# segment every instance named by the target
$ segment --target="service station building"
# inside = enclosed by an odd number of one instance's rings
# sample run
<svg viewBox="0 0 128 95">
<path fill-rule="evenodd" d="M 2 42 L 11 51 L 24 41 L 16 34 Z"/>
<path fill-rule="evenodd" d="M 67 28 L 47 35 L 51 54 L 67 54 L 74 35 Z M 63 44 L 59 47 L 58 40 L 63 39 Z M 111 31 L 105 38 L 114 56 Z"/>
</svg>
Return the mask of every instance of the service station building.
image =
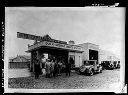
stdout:
<svg viewBox="0 0 128 95">
<path fill-rule="evenodd" d="M 44 59 L 44 54 L 47 54 L 49 59 L 54 59 L 60 61 L 64 62 L 62 63 L 71 62 L 72 66 L 74 67 L 78 67 L 82 65 L 85 60 L 96 60 L 98 63 L 99 59 L 99 46 L 94 44 L 88 43 L 81 44 L 77 45 L 75 45 L 74 41 L 69 41 L 69 43 L 66 43 L 68 42 L 53 39 L 48 35 L 42 36 L 44 37 L 39 36 L 34 38 L 34 36 L 32 35 L 21 33 L 18 32 L 17 36 L 19 37 L 17 38 L 21 38 L 28 39 L 30 37 L 33 39 L 38 38 L 38 40 L 36 40 L 35 41 L 33 45 L 28 45 L 28 51 L 25 52 L 31 53 L 31 57 L 30 66 L 31 71 L 34 71 L 34 65 L 36 61 L 35 60 L 37 59 L 41 61 L 42 61 L 43 57 Z M 40 67 L 43 68 L 42 66 L 42 62 L 40 62 Z M 39 39 L 40 39 L 42 40 L 39 41 Z"/>
</svg>

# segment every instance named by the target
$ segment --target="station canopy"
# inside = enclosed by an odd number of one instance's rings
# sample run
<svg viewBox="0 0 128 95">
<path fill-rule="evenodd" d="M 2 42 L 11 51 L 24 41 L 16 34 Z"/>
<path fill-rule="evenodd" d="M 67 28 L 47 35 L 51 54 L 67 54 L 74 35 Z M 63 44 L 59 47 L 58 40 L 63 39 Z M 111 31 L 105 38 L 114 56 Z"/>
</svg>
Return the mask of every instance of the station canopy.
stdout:
<svg viewBox="0 0 128 95">
<path fill-rule="evenodd" d="M 51 36 L 50 38 L 48 34 L 47 36 L 43 37 L 45 40 L 38 42 L 28 47 L 28 52 L 30 52 L 36 49 L 43 48 L 51 48 L 64 50 L 71 51 L 82 52 L 82 47 L 77 45 L 72 45 L 68 44 L 65 42 L 57 40 L 51 39 Z"/>
<path fill-rule="evenodd" d="M 66 43 L 68 42 L 53 39 L 48 35 L 44 35 L 43 37 L 41 36 L 37 36 L 24 33 L 17 32 L 17 37 L 20 38 L 32 40 L 35 40 L 35 43 L 32 45 L 28 46 L 28 51 L 25 52 L 30 52 L 34 50 L 36 50 L 40 48 L 51 48 L 65 50 L 70 51 L 83 52 L 82 49 L 82 47 L 78 45 L 71 45 Z"/>
</svg>

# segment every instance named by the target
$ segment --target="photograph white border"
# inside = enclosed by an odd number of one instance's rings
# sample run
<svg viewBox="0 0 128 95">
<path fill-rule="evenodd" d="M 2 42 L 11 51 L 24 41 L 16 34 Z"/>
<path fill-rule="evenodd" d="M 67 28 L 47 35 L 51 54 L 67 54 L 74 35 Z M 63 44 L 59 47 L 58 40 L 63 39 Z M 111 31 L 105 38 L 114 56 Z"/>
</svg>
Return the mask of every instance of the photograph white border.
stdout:
<svg viewBox="0 0 128 95">
<path fill-rule="evenodd" d="M 121 63 L 120 74 L 121 85 L 120 83 L 121 86 L 120 89 L 116 90 L 109 90 L 111 91 L 104 89 L 105 90 L 98 89 L 94 90 L 96 89 L 93 90 L 89 89 L 16 89 L 8 88 L 8 64 L 5 64 L 9 62 L 9 58 L 8 54 L 9 50 L 9 46 L 7 45 L 9 45 L 9 41 L 7 41 L 7 37 L 9 37 L 8 32 L 10 31 L 7 31 L 6 26 L 6 22 L 5 23 L 5 41 L 4 48 L 5 46 L 4 54 L 5 52 L 4 57 L 4 86 L 5 92 L 3 93 L 12 93 L 16 92 L 20 93 L 18 92 L 23 93 L 31 93 L 29 92 L 34 93 L 38 93 L 36 92 L 41 93 L 53 93 L 68 92 L 110 92 L 121 93 L 121 92 L 125 85 L 124 82 L 125 84 L 125 78 L 124 80 L 125 76 L 125 42 L 124 44 L 125 40 L 125 31 L 123 32 L 124 34 L 124 38 L 123 47 L 124 47 L 122 51 L 122 56 L 121 61 L 122 65 Z M 50 7 L 51 8 L 45 7 L 44 10 L 46 9 L 47 11 L 47 9 L 51 10 L 56 9 L 61 10 L 66 8 L 67 7 L 63 8 L 59 7 L 60 8 Z M 75 10 L 77 9 L 84 10 L 84 8 L 73 8 L 70 10 Z M 90 7 L 86 8 L 88 9 L 92 8 Z M 95 8 L 92 9 L 96 10 Z M 6 19 L 4 20 L 6 21 Z M 5 15 L 6 17 L 6 14 Z"/>
</svg>

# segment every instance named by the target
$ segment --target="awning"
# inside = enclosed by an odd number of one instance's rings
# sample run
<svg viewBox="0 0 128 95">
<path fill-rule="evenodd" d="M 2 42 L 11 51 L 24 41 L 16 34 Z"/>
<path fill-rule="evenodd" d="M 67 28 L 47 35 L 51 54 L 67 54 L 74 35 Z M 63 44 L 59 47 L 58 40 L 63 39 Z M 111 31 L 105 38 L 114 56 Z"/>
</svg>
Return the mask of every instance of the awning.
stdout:
<svg viewBox="0 0 128 95">
<path fill-rule="evenodd" d="M 43 47 L 53 48 L 66 50 L 69 51 L 83 52 L 82 47 L 77 45 L 76 45 L 62 44 L 53 42 L 45 41 L 41 41 L 43 42 L 39 42 L 35 44 L 28 47 L 28 51 L 25 52 L 30 52 L 34 50 L 36 50 Z"/>
</svg>

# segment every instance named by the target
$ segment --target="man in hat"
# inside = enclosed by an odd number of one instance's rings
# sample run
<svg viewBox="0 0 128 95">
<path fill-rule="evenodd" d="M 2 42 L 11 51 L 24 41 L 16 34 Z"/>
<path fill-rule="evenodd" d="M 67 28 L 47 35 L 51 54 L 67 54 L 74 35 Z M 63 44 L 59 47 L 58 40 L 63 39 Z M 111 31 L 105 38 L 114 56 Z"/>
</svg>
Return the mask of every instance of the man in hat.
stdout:
<svg viewBox="0 0 128 95">
<path fill-rule="evenodd" d="M 40 63 L 38 59 L 36 59 L 35 66 L 35 79 L 38 79 L 39 78 L 40 70 Z"/>
<path fill-rule="evenodd" d="M 68 62 L 66 64 L 66 76 L 70 75 L 68 76 L 70 76 L 71 68 L 71 64 L 72 63 Z"/>
<path fill-rule="evenodd" d="M 53 77 L 55 78 L 57 76 L 58 70 L 58 64 L 56 59 L 54 62 L 54 68 Z"/>
<path fill-rule="evenodd" d="M 61 76 L 62 62 L 60 60 L 58 63 L 58 75 Z"/>
</svg>

